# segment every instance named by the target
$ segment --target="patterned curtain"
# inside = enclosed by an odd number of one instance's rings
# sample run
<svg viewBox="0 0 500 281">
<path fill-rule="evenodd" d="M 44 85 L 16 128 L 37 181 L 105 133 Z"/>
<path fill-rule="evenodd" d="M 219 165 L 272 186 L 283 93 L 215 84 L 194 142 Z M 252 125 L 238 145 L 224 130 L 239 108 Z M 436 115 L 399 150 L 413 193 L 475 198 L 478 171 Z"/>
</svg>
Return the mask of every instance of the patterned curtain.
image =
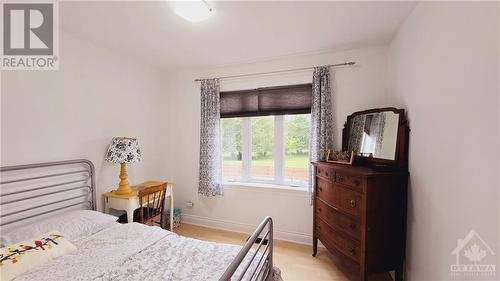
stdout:
<svg viewBox="0 0 500 281">
<path fill-rule="evenodd" d="M 348 147 L 348 151 L 353 150 L 357 152 L 358 154 L 361 150 L 361 144 L 362 142 L 365 123 L 365 115 L 358 115 L 351 119 L 351 120 L 349 136 Z"/>
<path fill-rule="evenodd" d="M 201 82 L 201 113 L 200 136 L 200 149 L 199 172 L 199 184 L 198 193 L 207 196 L 222 195 L 221 179 L 220 146 L 220 104 L 219 83 L 218 79 L 206 79 Z"/>
<path fill-rule="evenodd" d="M 314 67 L 312 86 L 311 120 L 310 154 L 310 160 L 312 161 L 325 160 L 327 149 L 333 149 L 333 124 L 332 101 L 330 83 L 330 72 L 328 66 Z M 312 192 L 314 183 L 314 178 L 312 166 L 310 166 L 309 169 L 309 191 L 311 202 L 313 198 Z"/>
<path fill-rule="evenodd" d="M 373 131 L 376 137 L 376 142 L 375 151 L 374 155 L 380 156 L 380 154 L 382 146 L 385 123 L 386 117 L 384 112 L 379 113 L 375 114 L 372 122 Z"/>
</svg>

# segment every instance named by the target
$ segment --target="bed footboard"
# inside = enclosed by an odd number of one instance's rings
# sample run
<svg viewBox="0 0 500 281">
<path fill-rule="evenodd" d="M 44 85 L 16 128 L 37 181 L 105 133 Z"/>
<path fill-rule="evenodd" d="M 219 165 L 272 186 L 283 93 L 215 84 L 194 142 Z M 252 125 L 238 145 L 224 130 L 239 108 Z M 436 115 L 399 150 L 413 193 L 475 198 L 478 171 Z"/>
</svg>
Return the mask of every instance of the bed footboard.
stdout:
<svg viewBox="0 0 500 281">
<path fill-rule="evenodd" d="M 219 281 L 240 280 L 268 280 L 273 274 L 273 222 L 271 217 L 266 216 L 256 229 L 220 278 Z M 242 270 L 236 278 L 232 279 L 238 268 L 242 268 Z M 254 246 L 257 247 L 252 251 L 251 251 Z"/>
</svg>

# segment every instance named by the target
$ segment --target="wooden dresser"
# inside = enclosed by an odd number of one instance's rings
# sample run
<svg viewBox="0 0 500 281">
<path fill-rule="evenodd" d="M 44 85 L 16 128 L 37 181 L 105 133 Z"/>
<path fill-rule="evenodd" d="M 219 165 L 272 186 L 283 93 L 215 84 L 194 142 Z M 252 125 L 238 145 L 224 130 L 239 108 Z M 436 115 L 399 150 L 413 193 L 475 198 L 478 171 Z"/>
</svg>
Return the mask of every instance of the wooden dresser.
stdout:
<svg viewBox="0 0 500 281">
<path fill-rule="evenodd" d="M 342 133 L 342 150 L 355 152 L 354 162 L 350 165 L 327 162 L 313 162 L 315 175 L 314 187 L 313 256 L 317 253 L 318 238 L 335 257 L 334 261 L 340 266 L 346 266 L 359 272 L 360 280 L 368 280 L 368 274 L 395 270 L 395 280 L 404 280 L 404 268 L 406 236 L 407 188 L 409 175 L 408 168 L 409 127 L 404 110 L 390 107 L 372 109 L 356 112 L 348 116 Z"/>
<path fill-rule="evenodd" d="M 361 280 L 367 280 L 368 273 L 396 270 L 396 280 L 401 279 L 405 245 L 406 187 L 400 184 L 405 175 L 389 171 L 378 171 L 368 167 L 346 165 L 323 162 L 314 162 L 316 175 L 315 181 L 314 216 L 313 245 L 313 257 L 317 251 L 317 244 L 318 238 L 326 248 L 341 259 L 343 264 L 360 271 Z"/>
</svg>

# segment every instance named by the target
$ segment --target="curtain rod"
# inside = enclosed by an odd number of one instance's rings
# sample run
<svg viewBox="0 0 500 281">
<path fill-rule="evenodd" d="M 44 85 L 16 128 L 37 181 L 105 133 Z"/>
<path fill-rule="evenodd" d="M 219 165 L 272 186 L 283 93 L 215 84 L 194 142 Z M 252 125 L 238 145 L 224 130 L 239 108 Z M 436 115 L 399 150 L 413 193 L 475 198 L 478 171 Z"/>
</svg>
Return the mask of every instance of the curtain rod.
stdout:
<svg viewBox="0 0 500 281">
<path fill-rule="evenodd" d="M 221 79 L 235 78 L 249 76 L 253 76 L 270 74 L 286 72 L 296 71 L 312 69 L 315 67 L 304 67 L 302 68 L 298 68 L 283 70 L 272 71 L 266 72 L 254 73 L 237 75 L 225 76 L 220 77 L 216 77 L 216 79 L 223 80 Z M 355 62 L 344 62 L 346 63 L 342 63 L 327 65 L 327 67 L 349 66 L 355 64 Z M 203 80 L 205 79 L 196 79 L 193 81 L 198 82 Z"/>
</svg>

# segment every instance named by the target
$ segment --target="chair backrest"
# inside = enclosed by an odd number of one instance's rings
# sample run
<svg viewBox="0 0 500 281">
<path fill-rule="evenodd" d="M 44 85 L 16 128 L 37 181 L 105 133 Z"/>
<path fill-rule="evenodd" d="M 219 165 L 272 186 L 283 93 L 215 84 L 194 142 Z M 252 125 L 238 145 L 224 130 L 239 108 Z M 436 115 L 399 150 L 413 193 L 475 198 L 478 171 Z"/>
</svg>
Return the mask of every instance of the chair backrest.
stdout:
<svg viewBox="0 0 500 281">
<path fill-rule="evenodd" d="M 166 193 L 166 183 L 160 185 L 147 187 L 143 188 L 138 191 L 138 195 L 141 208 L 140 209 L 139 217 L 140 223 L 147 224 L 152 223 L 159 215 L 161 224 L 163 224 L 163 217 L 164 205 Z"/>
</svg>

